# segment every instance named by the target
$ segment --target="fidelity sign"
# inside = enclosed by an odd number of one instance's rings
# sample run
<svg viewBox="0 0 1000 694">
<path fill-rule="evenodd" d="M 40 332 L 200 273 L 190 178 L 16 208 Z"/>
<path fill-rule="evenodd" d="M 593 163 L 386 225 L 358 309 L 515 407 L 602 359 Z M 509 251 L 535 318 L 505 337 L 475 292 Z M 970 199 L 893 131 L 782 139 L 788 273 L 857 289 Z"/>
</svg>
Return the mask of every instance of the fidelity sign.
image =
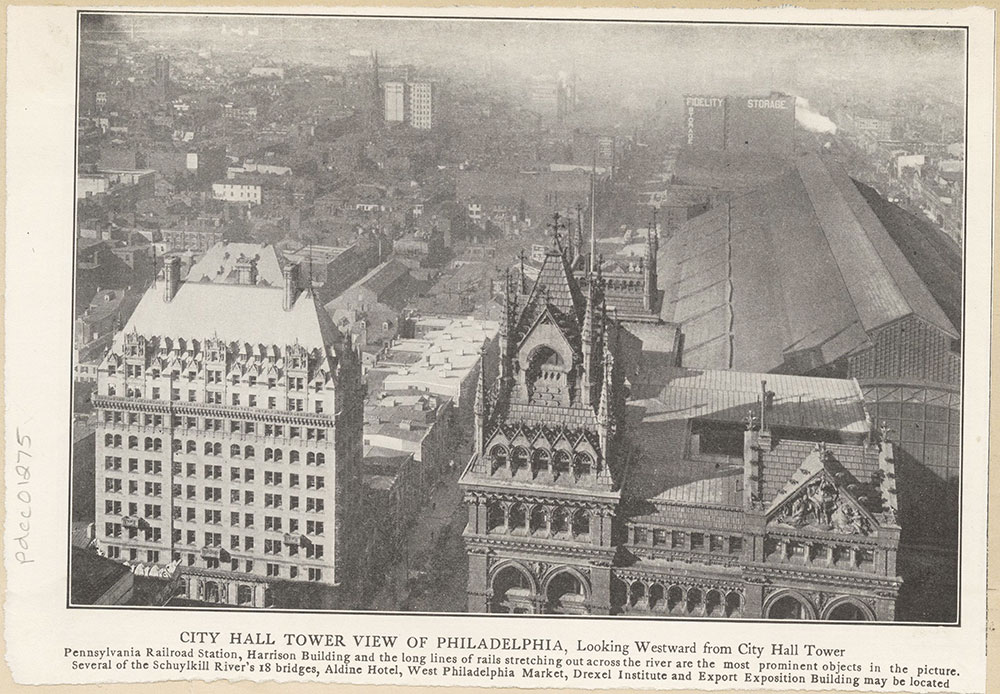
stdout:
<svg viewBox="0 0 1000 694">
<path fill-rule="evenodd" d="M 687 112 L 687 139 L 688 145 L 695 144 L 697 125 L 696 124 L 695 109 L 722 109 L 725 105 L 726 101 L 725 97 L 703 97 L 689 96 L 685 98 L 685 105 Z"/>
</svg>

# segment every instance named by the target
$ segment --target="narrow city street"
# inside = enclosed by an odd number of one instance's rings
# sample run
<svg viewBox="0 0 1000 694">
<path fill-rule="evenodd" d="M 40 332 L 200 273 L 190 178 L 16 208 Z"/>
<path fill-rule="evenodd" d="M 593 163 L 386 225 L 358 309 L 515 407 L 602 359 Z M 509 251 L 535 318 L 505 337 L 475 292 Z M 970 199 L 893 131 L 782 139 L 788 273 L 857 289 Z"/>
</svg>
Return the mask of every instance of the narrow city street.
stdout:
<svg viewBox="0 0 1000 694">
<path fill-rule="evenodd" d="M 385 583 L 373 600 L 370 609 L 382 611 L 465 611 L 466 563 L 462 537 L 467 517 L 458 483 L 461 468 L 457 466 L 454 470 L 445 473 L 431 492 L 425 505 L 416 515 L 416 520 L 408 530 L 397 562 L 388 568 Z"/>
</svg>

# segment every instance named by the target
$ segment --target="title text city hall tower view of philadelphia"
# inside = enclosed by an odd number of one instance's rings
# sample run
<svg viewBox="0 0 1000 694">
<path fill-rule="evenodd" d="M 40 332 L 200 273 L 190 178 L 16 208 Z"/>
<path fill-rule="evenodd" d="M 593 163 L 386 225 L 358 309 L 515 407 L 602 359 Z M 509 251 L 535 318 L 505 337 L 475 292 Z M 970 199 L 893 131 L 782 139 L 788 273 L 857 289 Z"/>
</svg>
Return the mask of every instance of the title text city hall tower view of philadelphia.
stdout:
<svg viewBox="0 0 1000 694">
<path fill-rule="evenodd" d="M 391 43 L 383 19 L 85 14 L 81 18 L 78 120 L 71 605 L 595 615 L 614 617 L 954 622 L 957 611 L 964 153 L 963 41 L 959 33 L 887 28 L 861 34 L 826 28 L 448 20 L 396 23 Z M 889 56 L 913 69 L 873 76 L 866 66 Z M 644 48 L 634 60 L 607 51 L 609 37 Z"/>
</svg>

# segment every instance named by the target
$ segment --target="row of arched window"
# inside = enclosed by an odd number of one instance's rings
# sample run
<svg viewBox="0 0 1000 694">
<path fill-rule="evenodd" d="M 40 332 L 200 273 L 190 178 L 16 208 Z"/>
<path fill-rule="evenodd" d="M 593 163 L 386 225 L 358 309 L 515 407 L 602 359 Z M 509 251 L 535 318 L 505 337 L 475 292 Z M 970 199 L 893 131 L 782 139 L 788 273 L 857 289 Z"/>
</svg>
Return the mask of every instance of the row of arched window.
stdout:
<svg viewBox="0 0 1000 694">
<path fill-rule="evenodd" d="M 162 451 L 162 440 L 158 437 L 145 437 L 143 441 L 143 445 L 142 449 L 148 451 Z M 105 447 L 121 448 L 123 445 L 123 437 L 119 434 L 114 434 L 107 433 L 104 440 Z M 130 450 L 139 450 L 139 436 L 129 436 L 127 440 L 127 445 Z"/>
<path fill-rule="evenodd" d="M 624 612 L 637 611 L 647 611 L 687 616 L 726 617 L 740 616 L 744 600 L 738 591 L 712 588 L 707 590 L 697 587 L 686 587 L 674 584 L 669 586 L 656 582 L 648 583 L 642 580 L 634 580 L 627 583 L 615 577 L 612 583 L 612 605 Z"/>
<path fill-rule="evenodd" d="M 529 449 L 523 446 L 515 446 L 511 450 L 502 444 L 497 444 L 490 449 L 491 475 L 502 469 L 515 476 L 520 470 L 530 470 L 533 478 L 543 472 L 550 474 L 555 478 L 572 473 L 575 478 L 590 475 L 594 469 L 593 457 L 584 452 L 572 453 L 563 449 L 552 450 L 545 448 Z"/>
<path fill-rule="evenodd" d="M 591 530 L 591 513 L 585 508 L 574 509 L 561 506 L 502 502 L 497 500 L 491 500 L 486 503 L 486 515 L 487 533 L 506 533 L 518 535 L 538 535 L 548 537 L 569 539 L 579 537 L 589 537 Z"/>
<path fill-rule="evenodd" d="M 229 451 L 229 458 L 255 459 L 256 454 L 255 446 L 249 445 L 242 447 L 237 444 L 231 444 Z M 283 449 L 267 447 L 263 449 L 263 461 L 268 462 L 284 462 L 285 456 Z M 205 442 L 203 448 L 203 455 L 218 456 L 223 455 L 223 444 L 216 442 Z M 309 451 L 305 454 L 306 465 L 325 465 L 325 453 Z M 301 461 L 301 453 L 297 450 L 289 450 L 288 455 L 288 462 L 295 465 Z M 188 440 L 184 446 L 185 453 L 197 453 L 197 443 L 193 440 Z M 174 440 L 174 452 L 180 452 L 182 445 L 181 440 Z"/>
</svg>

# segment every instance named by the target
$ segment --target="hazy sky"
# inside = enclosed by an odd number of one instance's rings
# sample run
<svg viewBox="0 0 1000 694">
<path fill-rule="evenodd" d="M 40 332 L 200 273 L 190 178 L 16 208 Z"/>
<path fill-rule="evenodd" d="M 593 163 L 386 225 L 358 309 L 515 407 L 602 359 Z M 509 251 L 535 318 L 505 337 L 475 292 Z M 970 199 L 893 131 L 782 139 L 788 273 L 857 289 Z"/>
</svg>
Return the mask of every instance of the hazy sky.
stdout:
<svg viewBox="0 0 1000 694">
<path fill-rule="evenodd" d="M 303 58 L 311 47 L 378 50 L 382 60 L 461 66 L 480 73 L 486 64 L 517 76 L 575 68 L 583 83 L 616 85 L 629 88 L 681 91 L 731 75 L 754 74 L 790 75 L 804 84 L 834 76 L 859 80 L 859 87 L 869 90 L 939 87 L 941 91 L 959 95 L 964 86 L 965 34 L 960 30 L 865 27 L 837 27 L 572 21 L 460 20 L 214 16 L 132 15 L 111 20 L 85 17 L 84 36 L 101 36 L 110 25 L 131 26 L 134 22 L 136 34 L 155 42 L 192 41 L 217 42 L 223 27 L 257 27 L 256 49 L 267 55 Z"/>
</svg>

